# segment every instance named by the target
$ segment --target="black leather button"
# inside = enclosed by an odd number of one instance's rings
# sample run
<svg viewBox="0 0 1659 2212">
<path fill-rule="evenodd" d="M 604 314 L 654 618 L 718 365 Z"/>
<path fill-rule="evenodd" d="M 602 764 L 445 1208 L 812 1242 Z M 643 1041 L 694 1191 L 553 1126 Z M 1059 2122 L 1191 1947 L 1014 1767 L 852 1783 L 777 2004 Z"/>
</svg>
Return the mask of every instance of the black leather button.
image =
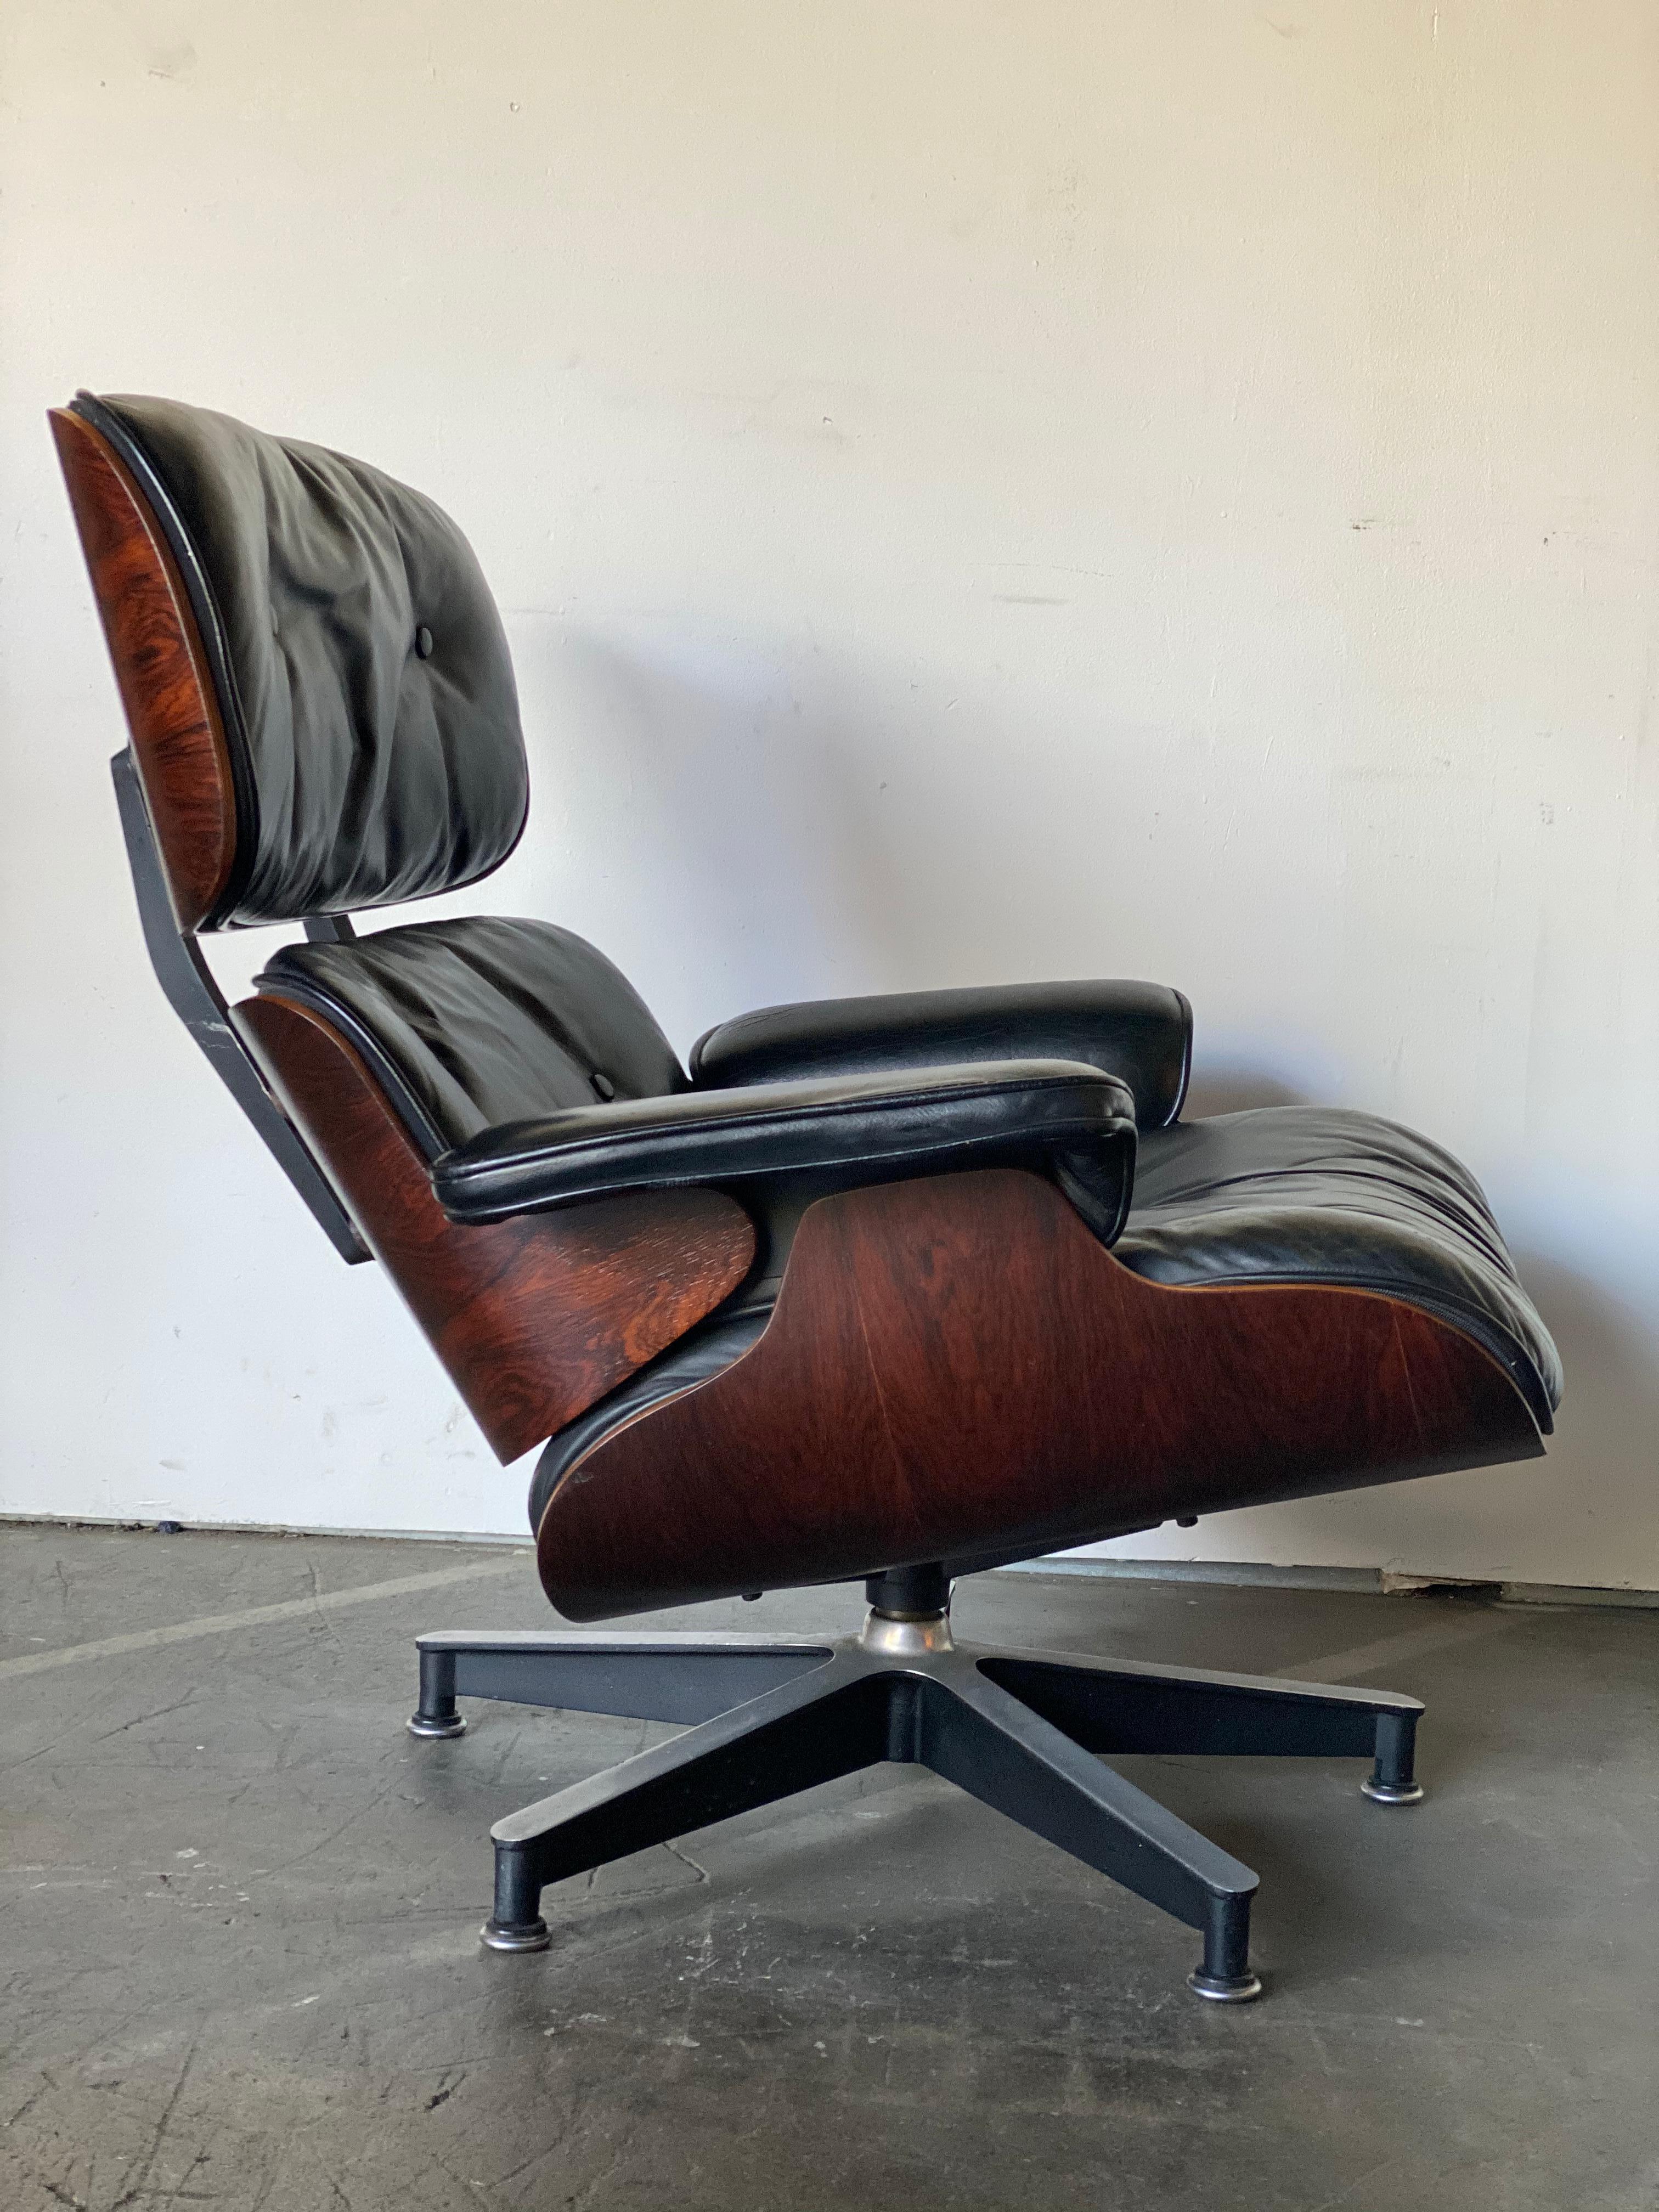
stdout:
<svg viewBox="0 0 1659 2212">
<path fill-rule="evenodd" d="M 415 650 L 418 657 L 424 660 L 430 658 L 434 648 L 432 632 L 424 624 L 416 629 L 415 638 Z"/>
<path fill-rule="evenodd" d="M 595 1072 L 590 1077 L 591 1086 L 599 1098 L 603 1102 L 608 1103 L 613 1100 L 616 1095 L 615 1086 L 612 1081 L 602 1073 Z"/>
</svg>

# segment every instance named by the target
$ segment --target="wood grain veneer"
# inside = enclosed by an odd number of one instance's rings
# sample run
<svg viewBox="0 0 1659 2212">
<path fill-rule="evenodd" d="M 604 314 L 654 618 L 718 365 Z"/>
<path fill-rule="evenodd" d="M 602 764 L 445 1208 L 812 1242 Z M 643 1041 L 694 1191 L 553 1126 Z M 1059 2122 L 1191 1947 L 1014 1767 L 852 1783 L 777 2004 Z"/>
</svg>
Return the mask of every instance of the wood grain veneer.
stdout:
<svg viewBox="0 0 1659 2212">
<path fill-rule="evenodd" d="M 133 751 L 179 926 L 193 931 L 212 913 L 228 881 L 236 847 L 235 802 L 228 750 L 200 635 L 182 579 L 144 495 L 106 439 L 90 424 L 67 410 L 53 410 L 49 418 L 130 728 Z"/>
<path fill-rule="evenodd" d="M 451 1224 L 433 1197 L 425 1162 L 359 1054 L 315 1012 L 276 994 L 240 1003 L 232 1017 L 277 1094 L 349 1206 L 369 1248 L 386 1268 L 499 1457 L 505 1462 L 540 1443 L 702 1319 L 744 1278 L 755 1254 L 753 1224 L 734 1200 L 707 1188 L 627 1195 L 484 1226 Z"/>
<path fill-rule="evenodd" d="M 1030 1173 L 995 1170 L 868 1188 L 819 1200 L 802 1218 L 773 1318 L 757 1344 L 728 1370 L 614 1431 L 567 1473 L 547 1504 L 538 1534 L 539 1571 L 555 1607 L 577 1620 L 739 1591 L 851 1578 L 883 1567 L 941 1559 L 992 1565 L 1193 1512 L 1214 1510 L 1538 1455 L 1540 1434 L 1519 1393 L 1490 1355 L 1454 1328 L 1384 1295 L 1311 1286 L 1165 1287 L 1138 1278 L 1097 1243 L 1057 1189 Z"/>
</svg>

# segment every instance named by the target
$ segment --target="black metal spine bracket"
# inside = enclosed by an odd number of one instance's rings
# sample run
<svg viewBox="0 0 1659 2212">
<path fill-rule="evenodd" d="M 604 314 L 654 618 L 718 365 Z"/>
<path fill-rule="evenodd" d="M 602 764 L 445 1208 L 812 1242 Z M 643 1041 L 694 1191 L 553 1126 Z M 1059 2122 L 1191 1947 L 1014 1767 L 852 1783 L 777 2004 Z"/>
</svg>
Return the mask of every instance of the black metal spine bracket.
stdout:
<svg viewBox="0 0 1659 2212">
<path fill-rule="evenodd" d="M 352 1265 L 373 1257 L 351 1218 L 302 1139 L 269 1090 L 251 1056 L 229 1021 L 226 1002 L 193 936 L 180 931 L 173 911 L 137 766 L 129 750 L 114 756 L 111 767 L 143 936 L 154 972 L 171 1006 L 243 1111 L 341 1257 Z M 337 939 L 350 932 L 350 924 L 328 918 L 319 928 L 307 922 L 307 933 Z"/>
</svg>

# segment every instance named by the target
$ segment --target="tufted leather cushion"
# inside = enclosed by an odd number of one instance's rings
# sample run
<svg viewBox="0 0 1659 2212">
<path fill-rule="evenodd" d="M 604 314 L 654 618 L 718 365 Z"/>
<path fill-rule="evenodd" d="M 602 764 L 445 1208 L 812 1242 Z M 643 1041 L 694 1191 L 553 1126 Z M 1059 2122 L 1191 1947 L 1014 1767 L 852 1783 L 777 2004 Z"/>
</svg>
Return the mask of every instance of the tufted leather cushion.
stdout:
<svg viewBox="0 0 1659 2212">
<path fill-rule="evenodd" d="M 109 438 L 151 498 L 189 590 L 217 688 L 237 792 L 236 865 L 208 927 L 250 926 L 401 902 L 477 880 L 507 856 L 522 830 L 528 803 L 527 771 L 511 662 L 498 613 L 473 553 L 455 524 L 430 500 L 363 463 L 320 447 L 261 434 L 223 415 L 154 398 L 78 396 L 75 407 Z"/>
<path fill-rule="evenodd" d="M 1519 1279 L 1479 1183 L 1452 1156 L 1421 1135 L 1379 1117 L 1343 1109 L 1264 1108 L 1197 1121 L 1142 1139 L 1132 1210 L 1114 1256 L 1141 1276 L 1164 1284 L 1314 1283 L 1380 1291 L 1419 1306 L 1472 1334 L 1510 1374 L 1547 1433 L 1563 1382 L 1557 1350 Z"/>
<path fill-rule="evenodd" d="M 1143 1130 L 1163 1127 L 1177 1115 L 1187 1085 L 1192 1041 L 1192 1010 L 1182 994 L 1166 987 L 1133 981 L 1097 981 L 953 988 L 801 1003 L 768 1008 L 736 1017 L 706 1032 L 693 1048 L 689 1067 L 696 1088 L 884 1071 L 982 1060 L 1043 1059 L 1085 1063 L 1115 1077 L 1133 1092 L 1137 1125 Z"/>
<path fill-rule="evenodd" d="M 614 965 L 586 941 L 550 924 L 492 917 L 466 917 L 387 929 L 342 944 L 301 944 L 282 948 L 257 978 L 258 988 L 310 1003 L 358 1047 L 428 1158 L 434 1158 L 486 1129 L 612 1097 L 627 1100 L 664 1096 L 684 1090 L 686 1078 L 671 1046 L 637 993 Z"/>
</svg>

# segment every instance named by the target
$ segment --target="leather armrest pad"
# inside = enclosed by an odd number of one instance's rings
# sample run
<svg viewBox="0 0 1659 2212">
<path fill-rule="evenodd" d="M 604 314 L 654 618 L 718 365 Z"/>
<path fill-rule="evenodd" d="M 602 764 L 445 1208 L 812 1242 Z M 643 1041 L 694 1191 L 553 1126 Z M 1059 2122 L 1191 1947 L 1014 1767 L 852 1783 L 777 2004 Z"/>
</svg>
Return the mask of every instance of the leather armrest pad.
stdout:
<svg viewBox="0 0 1659 2212">
<path fill-rule="evenodd" d="M 434 1189 L 447 1214 L 460 1222 L 484 1222 L 631 1189 L 738 1183 L 753 1176 L 860 1167 L 928 1173 L 1045 1152 L 1098 1235 L 1115 1236 L 1128 1206 L 1134 1158 L 1133 1101 L 1124 1085 L 1091 1066 L 1027 1059 L 757 1085 L 573 1108 L 486 1130 L 442 1157 L 431 1170 Z"/>
<path fill-rule="evenodd" d="M 942 990 L 819 1001 L 767 1008 L 736 1018 L 708 1031 L 694 1046 L 689 1064 L 694 1088 L 720 1087 L 979 1061 L 1038 1059 L 1084 1063 L 1115 1076 L 1132 1091 L 1141 1129 L 1167 1127 L 1180 1113 L 1190 1064 L 1193 1014 L 1185 996 L 1168 987 L 1125 981 L 1085 981 Z"/>
</svg>

